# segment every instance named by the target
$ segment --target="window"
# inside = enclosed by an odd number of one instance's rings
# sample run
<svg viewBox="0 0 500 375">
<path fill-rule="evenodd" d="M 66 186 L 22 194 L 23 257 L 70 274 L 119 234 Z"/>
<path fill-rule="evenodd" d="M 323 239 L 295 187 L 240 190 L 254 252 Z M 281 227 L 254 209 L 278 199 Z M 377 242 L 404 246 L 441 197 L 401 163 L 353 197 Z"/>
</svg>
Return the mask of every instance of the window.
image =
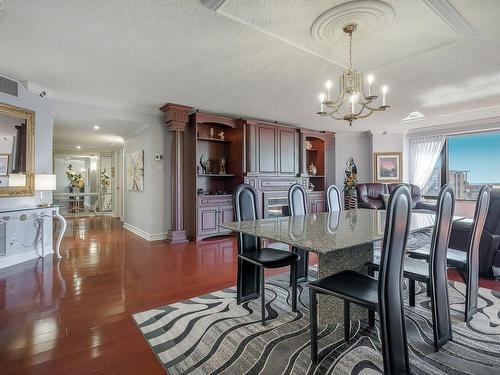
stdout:
<svg viewBox="0 0 500 375">
<path fill-rule="evenodd" d="M 441 177 L 441 172 L 442 158 L 439 158 L 435 165 L 431 175 L 425 186 L 422 190 L 423 195 L 431 197 L 437 197 L 441 188 L 442 184 Z"/>
<path fill-rule="evenodd" d="M 488 132 L 486 133 L 481 133 L 453 136 L 448 137 L 448 160 L 447 183 L 452 186 L 457 199 L 472 200 L 476 199 L 479 191 L 485 184 L 493 186 L 500 186 L 500 132 Z"/>
</svg>

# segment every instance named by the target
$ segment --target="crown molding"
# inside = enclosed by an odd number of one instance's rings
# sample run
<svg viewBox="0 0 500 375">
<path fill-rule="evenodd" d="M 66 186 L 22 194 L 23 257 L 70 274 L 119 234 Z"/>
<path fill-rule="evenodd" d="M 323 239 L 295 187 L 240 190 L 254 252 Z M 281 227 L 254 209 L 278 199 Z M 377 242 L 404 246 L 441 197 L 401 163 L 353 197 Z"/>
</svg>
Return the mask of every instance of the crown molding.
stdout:
<svg viewBox="0 0 500 375">
<path fill-rule="evenodd" d="M 471 36 L 475 33 L 474 29 L 448 0 L 423 0 L 424 3 L 438 16 L 452 29 L 461 37 L 467 37 Z"/>
</svg>

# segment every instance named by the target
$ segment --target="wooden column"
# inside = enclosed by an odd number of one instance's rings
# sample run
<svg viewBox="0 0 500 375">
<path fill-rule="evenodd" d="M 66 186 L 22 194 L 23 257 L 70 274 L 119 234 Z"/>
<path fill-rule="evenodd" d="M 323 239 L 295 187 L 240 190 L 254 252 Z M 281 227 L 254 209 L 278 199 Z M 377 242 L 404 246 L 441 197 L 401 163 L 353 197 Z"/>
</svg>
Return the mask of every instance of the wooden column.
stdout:
<svg viewBox="0 0 500 375">
<path fill-rule="evenodd" d="M 167 242 L 172 243 L 182 243 L 187 241 L 184 225 L 184 219 L 183 215 L 184 205 L 183 195 L 184 187 L 184 135 L 186 126 L 189 120 L 189 114 L 193 107 L 178 104 L 168 103 L 159 109 L 165 113 L 165 122 L 172 135 L 171 160 L 172 180 L 171 203 L 171 228 L 168 233 L 167 238 Z"/>
</svg>

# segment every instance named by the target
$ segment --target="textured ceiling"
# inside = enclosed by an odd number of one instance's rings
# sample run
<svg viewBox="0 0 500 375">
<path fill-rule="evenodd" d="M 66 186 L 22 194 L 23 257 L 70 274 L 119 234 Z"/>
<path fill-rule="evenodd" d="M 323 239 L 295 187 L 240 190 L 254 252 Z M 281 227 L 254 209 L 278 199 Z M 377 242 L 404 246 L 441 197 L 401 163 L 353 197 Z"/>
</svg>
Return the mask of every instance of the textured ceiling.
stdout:
<svg viewBox="0 0 500 375">
<path fill-rule="evenodd" d="M 357 122 L 349 129 L 343 122 L 319 118 L 314 114 L 318 109 L 317 97 L 326 79 L 336 80 L 347 53 L 343 40 L 316 50 L 318 43 L 309 32 L 312 22 L 324 12 L 346 1 L 266 0 L 228 0 L 215 12 L 196 0 L 112 0 L 60 1 L 3 0 L 4 8 L 0 14 L 0 73 L 17 79 L 33 81 L 60 96 L 95 103 L 113 103 L 132 110 L 145 110 L 156 113 L 158 107 L 167 101 L 190 105 L 209 111 L 275 120 L 323 130 L 386 130 L 395 131 L 481 117 L 482 107 L 489 107 L 488 113 L 499 114 L 500 83 L 500 0 L 449 0 L 475 32 L 471 35 L 455 30 L 425 2 L 439 8 L 446 0 L 386 0 L 394 10 L 394 19 L 374 28 L 373 34 L 360 39 L 354 50 L 354 63 L 367 68 L 390 87 L 389 96 L 390 111 Z M 236 19 L 250 13 L 233 6 L 260 6 L 255 19 Z M 398 121 L 414 110 L 422 112 L 426 118 L 408 123 Z M 67 115 L 66 123 L 81 121 L 95 122 L 84 116 L 80 119 Z"/>
</svg>

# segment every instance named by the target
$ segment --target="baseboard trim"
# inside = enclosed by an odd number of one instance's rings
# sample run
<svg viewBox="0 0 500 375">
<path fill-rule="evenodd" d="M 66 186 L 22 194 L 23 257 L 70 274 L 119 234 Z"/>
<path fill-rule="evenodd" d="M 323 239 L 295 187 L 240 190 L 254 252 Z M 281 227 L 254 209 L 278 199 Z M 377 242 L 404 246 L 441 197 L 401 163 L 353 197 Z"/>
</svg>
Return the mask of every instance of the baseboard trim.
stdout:
<svg viewBox="0 0 500 375">
<path fill-rule="evenodd" d="M 124 222 L 123 224 L 123 228 L 127 230 L 148 241 L 156 241 L 165 240 L 167 237 L 167 233 L 152 234 L 145 231 L 139 228 L 128 223 Z"/>
</svg>

